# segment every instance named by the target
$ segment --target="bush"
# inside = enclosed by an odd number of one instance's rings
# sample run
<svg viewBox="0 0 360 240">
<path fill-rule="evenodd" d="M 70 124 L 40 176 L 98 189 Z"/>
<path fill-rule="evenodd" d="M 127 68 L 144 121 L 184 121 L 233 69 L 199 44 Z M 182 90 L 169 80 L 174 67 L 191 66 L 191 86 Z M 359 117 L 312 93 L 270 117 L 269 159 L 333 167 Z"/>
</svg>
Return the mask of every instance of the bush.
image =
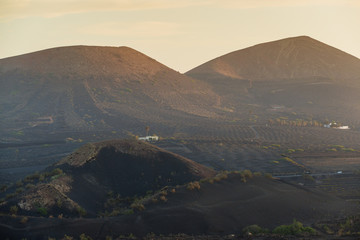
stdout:
<svg viewBox="0 0 360 240">
<path fill-rule="evenodd" d="M 145 210 L 145 206 L 141 203 L 139 202 L 135 202 L 131 204 L 130 207 L 134 210 L 142 211 Z"/>
<path fill-rule="evenodd" d="M 28 222 L 28 217 L 24 216 L 26 217 L 23 217 L 20 221 L 20 223 L 25 224 Z"/>
<path fill-rule="evenodd" d="M 248 226 L 242 229 L 243 233 L 246 235 L 255 235 L 263 233 L 268 233 L 268 229 L 264 229 L 257 225 L 251 225 L 249 226 Z"/>
<path fill-rule="evenodd" d="M 91 237 L 86 235 L 83 233 L 79 236 L 79 239 L 82 240 L 92 240 L 92 238 Z"/>
<path fill-rule="evenodd" d="M 81 218 L 82 217 L 85 216 L 87 213 L 85 209 L 79 206 L 79 207 L 76 208 L 77 212 Z"/>
<path fill-rule="evenodd" d="M 242 173 L 245 177 L 251 179 L 249 178 L 253 178 L 253 174 L 251 170 L 247 170 L 247 169 L 243 171 L 242 172 Z"/>
<path fill-rule="evenodd" d="M 39 180 L 40 174 L 37 172 L 31 175 L 26 176 L 24 180 L 26 182 L 32 182 L 36 180 Z"/>
<path fill-rule="evenodd" d="M 162 195 L 161 197 L 160 195 L 160 200 L 164 202 L 167 202 L 167 200 L 166 196 Z"/>
<path fill-rule="evenodd" d="M 200 188 L 200 183 L 196 181 L 194 182 L 192 182 L 188 183 L 187 188 L 188 190 L 192 190 L 197 189 L 198 191 L 201 187 Z"/>
<path fill-rule="evenodd" d="M 22 187 L 20 187 L 16 189 L 15 193 L 18 194 L 22 193 L 24 190 Z"/>
<path fill-rule="evenodd" d="M 351 216 L 353 217 L 348 217 L 345 222 L 341 223 L 338 231 L 338 235 L 342 236 L 347 235 L 360 235 L 360 217 L 358 216 Z"/>
<path fill-rule="evenodd" d="M 19 209 L 16 205 L 14 205 L 10 207 L 10 214 L 16 215 Z"/>
<path fill-rule="evenodd" d="M 264 176 L 269 179 L 274 179 L 274 178 L 271 173 L 265 173 Z"/>
<path fill-rule="evenodd" d="M 47 209 L 44 207 L 38 207 L 37 210 L 38 213 L 43 216 L 46 216 L 48 213 Z"/>
<path fill-rule="evenodd" d="M 298 221 L 294 220 L 292 224 L 288 225 L 283 225 L 276 227 L 273 231 L 274 234 L 283 235 L 315 235 L 316 233 L 316 232 L 313 228 L 309 227 L 304 227 L 302 223 Z"/>
</svg>

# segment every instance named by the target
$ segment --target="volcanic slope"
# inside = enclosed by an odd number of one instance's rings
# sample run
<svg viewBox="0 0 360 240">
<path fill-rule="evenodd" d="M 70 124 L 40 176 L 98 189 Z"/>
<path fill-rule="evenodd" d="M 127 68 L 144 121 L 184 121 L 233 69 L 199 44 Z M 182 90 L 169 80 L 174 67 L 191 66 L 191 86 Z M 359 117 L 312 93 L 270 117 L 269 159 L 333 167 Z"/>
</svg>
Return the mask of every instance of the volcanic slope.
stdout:
<svg viewBox="0 0 360 240">
<path fill-rule="evenodd" d="M 294 218 L 309 225 L 319 221 L 331 221 L 337 218 L 342 218 L 350 214 L 355 214 L 359 212 L 358 206 L 327 194 L 308 190 L 297 185 L 292 185 L 281 181 L 260 176 L 252 176 L 249 172 L 241 173 L 222 173 L 212 178 L 208 178 L 199 182 L 191 182 L 182 186 L 163 188 L 162 191 L 137 202 L 143 207 L 137 208 L 133 214 L 123 214 L 110 218 L 64 219 L 30 218 L 31 229 L 20 225 L 14 230 L 5 224 L 1 225 L 1 232 L 7 237 L 31 236 L 35 238 L 39 236 L 61 237 L 65 234 L 72 236 L 78 236 L 83 233 L 94 238 L 104 238 L 108 236 L 113 236 L 134 234 L 139 237 L 150 233 L 161 234 L 173 234 L 184 233 L 192 235 L 209 234 L 215 234 L 222 235 L 240 233 L 245 226 L 255 224 L 272 229 L 277 226 L 291 223 Z M 3 222 L 10 221 L 3 218 Z M 51 233 L 47 229 L 52 229 Z"/>
<path fill-rule="evenodd" d="M 37 213 L 39 206 L 46 209 L 51 214 L 59 214 L 74 215 L 79 208 L 85 209 L 89 216 L 95 216 L 101 213 L 107 215 L 118 211 L 118 214 L 130 207 L 131 201 L 138 197 L 158 191 L 163 187 L 180 185 L 203 178 L 215 176 L 215 171 L 185 158 L 144 142 L 135 140 L 111 140 L 97 143 L 88 143 L 41 174 L 41 178 L 39 174 L 31 175 L 24 179 L 24 183 L 30 183 L 34 187 L 29 188 L 15 200 L 20 208 L 31 215 Z"/>
<path fill-rule="evenodd" d="M 264 107 L 260 110 L 271 109 L 271 106 L 276 105 L 282 108 L 306 113 L 323 118 L 329 118 L 356 121 L 360 115 L 360 109 L 358 103 L 360 99 L 359 91 L 360 87 L 360 59 L 321 42 L 306 36 L 299 36 L 261 44 L 227 54 L 203 64 L 189 71 L 186 75 L 203 80 L 213 86 L 214 91 L 224 97 L 224 104 L 243 110 L 240 104 L 257 104 Z"/>
<path fill-rule="evenodd" d="M 212 106 L 217 103 L 218 97 L 206 84 L 181 74 L 165 66 L 145 55 L 128 47 L 71 46 L 45 50 L 0 60 L 0 113 L 2 124 L 10 131 L 15 131 L 40 128 L 54 131 L 118 129 L 130 129 L 140 125 L 139 122 L 158 123 L 180 121 L 194 116 L 201 117 L 214 117 Z"/>
</svg>

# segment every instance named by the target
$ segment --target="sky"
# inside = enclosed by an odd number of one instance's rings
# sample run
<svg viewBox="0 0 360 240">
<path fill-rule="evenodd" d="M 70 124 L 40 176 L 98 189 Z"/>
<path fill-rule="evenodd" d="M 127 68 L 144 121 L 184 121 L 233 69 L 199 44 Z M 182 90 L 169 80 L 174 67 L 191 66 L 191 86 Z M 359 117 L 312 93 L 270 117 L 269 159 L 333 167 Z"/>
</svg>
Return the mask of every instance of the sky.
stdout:
<svg viewBox="0 0 360 240">
<path fill-rule="evenodd" d="M 360 58 L 360 0 L 354 0 L 0 0 L 0 59 L 54 47 L 77 45 L 116 46 L 127 46 L 137 50 L 182 73 L 210 60 L 230 52 L 252 46 L 261 43 L 289 37 L 306 35 L 316 39 Z"/>
</svg>

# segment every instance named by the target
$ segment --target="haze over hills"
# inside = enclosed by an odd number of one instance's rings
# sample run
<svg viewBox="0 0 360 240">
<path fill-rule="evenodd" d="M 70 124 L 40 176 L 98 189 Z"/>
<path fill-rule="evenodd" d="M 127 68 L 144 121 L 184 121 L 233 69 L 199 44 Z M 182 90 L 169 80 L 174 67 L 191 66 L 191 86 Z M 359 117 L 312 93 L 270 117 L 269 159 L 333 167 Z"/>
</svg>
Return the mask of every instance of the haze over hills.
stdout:
<svg viewBox="0 0 360 240">
<path fill-rule="evenodd" d="M 329 120 L 342 121 L 346 123 L 357 124 L 360 116 L 360 97 L 358 93 L 360 88 L 360 59 L 309 37 L 301 36 L 261 44 L 224 55 L 201 65 L 189 71 L 186 75 L 203 80 L 213 86 L 213 90 L 223 97 L 223 104 L 233 105 L 238 111 L 246 111 L 244 104 L 254 104 L 259 107 L 257 113 L 264 115 L 267 111 L 265 118 L 269 118 L 270 111 L 275 112 L 280 108 L 281 112 L 289 113 L 293 112 L 312 116 L 320 121 Z M 279 107 L 274 111 L 273 106 Z"/>
<path fill-rule="evenodd" d="M 56 48 L 0 60 L 0 70 L 1 88 L 0 92 L 1 112 L 1 119 L 8 129 L 20 129 L 36 127 L 45 128 L 54 131 L 63 130 L 125 129 L 141 125 L 139 122 L 157 122 L 168 121 L 190 115 L 207 117 L 216 115 L 211 110 L 212 106 L 217 103 L 218 97 L 206 84 L 176 72 L 141 53 L 126 47 L 104 47 L 75 46 Z"/>
</svg>

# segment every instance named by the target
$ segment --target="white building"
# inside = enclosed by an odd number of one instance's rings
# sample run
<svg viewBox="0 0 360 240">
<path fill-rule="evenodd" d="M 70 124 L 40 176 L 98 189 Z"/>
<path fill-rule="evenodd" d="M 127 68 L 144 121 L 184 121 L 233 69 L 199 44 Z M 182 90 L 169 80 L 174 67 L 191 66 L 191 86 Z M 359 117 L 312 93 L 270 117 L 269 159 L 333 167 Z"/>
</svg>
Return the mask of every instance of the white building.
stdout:
<svg viewBox="0 0 360 240">
<path fill-rule="evenodd" d="M 345 126 L 333 127 L 333 125 L 338 125 L 335 123 L 331 123 L 327 124 L 324 124 L 324 127 L 327 128 L 332 128 L 337 129 L 346 130 L 350 129 L 349 126 Z"/>
<path fill-rule="evenodd" d="M 158 141 L 159 139 L 159 137 L 154 135 L 154 136 L 139 137 L 138 140 L 145 141 L 150 141 L 148 142 L 154 141 Z"/>
</svg>

